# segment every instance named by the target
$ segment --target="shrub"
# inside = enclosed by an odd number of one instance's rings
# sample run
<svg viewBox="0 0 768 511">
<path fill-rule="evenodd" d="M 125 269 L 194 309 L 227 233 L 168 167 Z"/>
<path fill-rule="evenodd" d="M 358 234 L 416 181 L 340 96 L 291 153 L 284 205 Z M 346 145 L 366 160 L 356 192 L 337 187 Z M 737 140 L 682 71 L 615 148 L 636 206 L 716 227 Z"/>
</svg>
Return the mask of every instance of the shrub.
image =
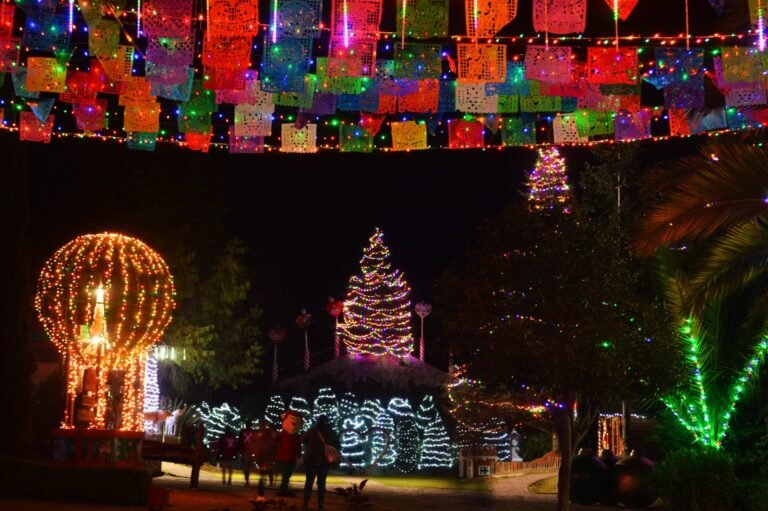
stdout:
<svg viewBox="0 0 768 511">
<path fill-rule="evenodd" d="M 119 468 L 115 467 L 95 468 L 72 467 L 15 458 L 0 457 L 0 494 L 7 498 L 25 498 L 87 501 L 111 504 L 132 505 L 146 505 L 152 477 L 147 470 L 140 468 Z"/>
<path fill-rule="evenodd" d="M 737 500 L 739 509 L 746 511 L 768 511 L 768 465 L 764 465 L 752 473 L 741 479 L 740 490 Z"/>
<path fill-rule="evenodd" d="M 733 462 L 729 456 L 722 452 L 711 450 L 696 450 L 686 449 L 671 453 L 665 460 L 657 465 L 653 473 L 653 482 L 655 489 L 668 506 L 671 511 L 729 511 L 735 509 L 736 497 L 739 491 L 739 483 L 735 474 Z"/>
</svg>

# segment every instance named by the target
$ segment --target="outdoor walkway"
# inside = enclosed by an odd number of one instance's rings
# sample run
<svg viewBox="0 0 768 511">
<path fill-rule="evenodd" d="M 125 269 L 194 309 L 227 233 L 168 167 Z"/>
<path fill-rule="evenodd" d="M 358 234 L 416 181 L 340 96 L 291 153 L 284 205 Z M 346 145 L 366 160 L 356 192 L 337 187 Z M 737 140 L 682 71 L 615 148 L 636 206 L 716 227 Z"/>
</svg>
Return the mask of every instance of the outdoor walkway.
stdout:
<svg viewBox="0 0 768 511">
<path fill-rule="evenodd" d="M 367 484 L 364 493 L 369 497 L 372 504 L 371 511 L 549 511 L 555 510 L 555 496 L 531 494 L 527 490 L 529 484 L 554 474 L 540 473 L 519 476 L 493 478 L 491 491 L 401 488 L 388 486 L 372 481 Z M 154 485 L 171 489 L 169 511 L 252 511 L 252 506 L 249 502 L 257 498 L 256 488 L 243 486 L 242 472 L 232 486 L 222 486 L 220 474 L 201 470 L 199 490 L 189 489 L 189 467 L 164 463 L 163 468 L 167 475 L 154 479 Z M 147 511 L 145 506 L 107 506 L 103 505 L 33 501 L 0 501 L 0 511 Z M 347 508 L 343 499 L 335 494 L 334 490 L 339 484 L 329 482 L 325 505 L 326 511 L 345 511 Z M 285 499 L 286 509 L 292 504 L 300 505 L 302 501 L 301 492 L 304 483 L 298 481 L 292 485 L 297 497 Z M 602 506 L 583 506 L 573 505 L 573 511 L 603 511 L 625 509 L 620 507 Z M 364 477 L 342 476 L 348 484 L 361 481 Z M 276 489 L 267 490 L 267 498 L 276 498 Z M 316 494 L 314 493 L 309 509 L 316 510 Z"/>
</svg>

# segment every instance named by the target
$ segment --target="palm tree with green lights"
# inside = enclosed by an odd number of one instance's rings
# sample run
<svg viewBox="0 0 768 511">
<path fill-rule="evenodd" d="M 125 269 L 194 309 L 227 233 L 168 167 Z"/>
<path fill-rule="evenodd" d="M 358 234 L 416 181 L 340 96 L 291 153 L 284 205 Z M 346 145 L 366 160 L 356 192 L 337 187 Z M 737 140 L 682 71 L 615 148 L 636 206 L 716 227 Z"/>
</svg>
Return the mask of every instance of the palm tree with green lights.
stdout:
<svg viewBox="0 0 768 511">
<path fill-rule="evenodd" d="M 766 226 L 768 205 L 768 151 L 750 144 L 706 145 L 699 155 L 683 159 L 665 168 L 651 180 L 651 192 L 661 194 L 661 199 L 645 218 L 636 237 L 636 248 L 641 255 L 660 254 L 663 259 L 683 261 L 680 269 L 667 273 L 666 284 L 667 302 L 672 315 L 680 321 L 680 339 L 689 373 L 676 391 L 663 400 L 667 406 L 699 444 L 720 449 L 724 441 L 732 418 L 749 385 L 755 381 L 768 350 L 768 323 L 768 230 Z"/>
</svg>

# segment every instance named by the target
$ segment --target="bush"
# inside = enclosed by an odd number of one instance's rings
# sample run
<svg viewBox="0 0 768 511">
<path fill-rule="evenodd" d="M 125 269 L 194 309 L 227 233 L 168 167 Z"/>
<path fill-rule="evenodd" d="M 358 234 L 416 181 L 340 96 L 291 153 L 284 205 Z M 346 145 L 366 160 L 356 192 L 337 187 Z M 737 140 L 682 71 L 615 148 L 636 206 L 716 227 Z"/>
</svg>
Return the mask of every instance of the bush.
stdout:
<svg viewBox="0 0 768 511">
<path fill-rule="evenodd" d="M 745 477 L 740 482 L 740 492 L 737 500 L 738 508 L 744 511 L 768 511 L 768 465 L 763 465 L 762 467 Z"/>
<path fill-rule="evenodd" d="M 722 452 L 711 450 L 696 450 L 686 449 L 671 453 L 665 460 L 657 465 L 653 472 L 653 482 L 655 489 L 668 506 L 671 511 L 728 511 L 736 509 L 735 503 L 739 490 L 739 482 L 736 477 L 733 462 L 729 456 Z"/>
<path fill-rule="evenodd" d="M 110 504 L 133 505 L 146 505 L 152 477 L 147 470 L 140 468 L 86 468 L 65 466 L 14 458 L 0 457 L 0 494 L 7 498 L 24 498 L 89 501 Z"/>
</svg>

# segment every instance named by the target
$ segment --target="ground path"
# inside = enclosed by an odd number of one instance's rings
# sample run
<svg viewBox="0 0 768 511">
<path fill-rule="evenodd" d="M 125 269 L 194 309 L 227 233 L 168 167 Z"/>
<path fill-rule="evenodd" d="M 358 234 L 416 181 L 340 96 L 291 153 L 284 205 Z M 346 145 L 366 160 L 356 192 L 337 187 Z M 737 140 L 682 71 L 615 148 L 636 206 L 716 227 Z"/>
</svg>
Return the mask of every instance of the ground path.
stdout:
<svg viewBox="0 0 768 511">
<path fill-rule="evenodd" d="M 375 481 L 369 481 L 364 493 L 368 495 L 372 504 L 371 511 L 553 511 L 555 507 L 555 496 L 532 494 L 527 491 L 529 484 L 554 474 L 543 473 L 493 478 L 490 491 L 391 487 Z M 244 486 L 241 473 L 233 482 L 232 486 L 222 486 L 219 474 L 201 470 L 199 490 L 189 490 L 189 468 L 181 465 L 164 464 L 165 475 L 154 480 L 154 485 L 170 489 L 170 505 L 166 509 L 170 511 L 252 511 L 251 501 L 257 498 L 256 488 Z M 145 506 L 111 506 L 88 504 L 14 500 L 10 501 L 0 499 L 0 511 L 147 511 Z M 328 511 L 346 511 L 345 501 L 334 493 L 334 488 L 361 481 L 364 477 L 340 476 L 347 484 L 339 484 L 337 479 L 329 482 L 325 508 Z M 585 506 L 573 505 L 573 511 L 604 511 L 626 509 L 621 507 L 603 506 Z M 301 480 L 291 484 L 296 491 L 296 497 L 285 499 L 286 504 L 300 504 L 303 478 L 300 474 Z M 276 497 L 274 489 L 267 489 L 267 498 Z M 309 509 L 317 510 L 315 493 Z"/>
</svg>

